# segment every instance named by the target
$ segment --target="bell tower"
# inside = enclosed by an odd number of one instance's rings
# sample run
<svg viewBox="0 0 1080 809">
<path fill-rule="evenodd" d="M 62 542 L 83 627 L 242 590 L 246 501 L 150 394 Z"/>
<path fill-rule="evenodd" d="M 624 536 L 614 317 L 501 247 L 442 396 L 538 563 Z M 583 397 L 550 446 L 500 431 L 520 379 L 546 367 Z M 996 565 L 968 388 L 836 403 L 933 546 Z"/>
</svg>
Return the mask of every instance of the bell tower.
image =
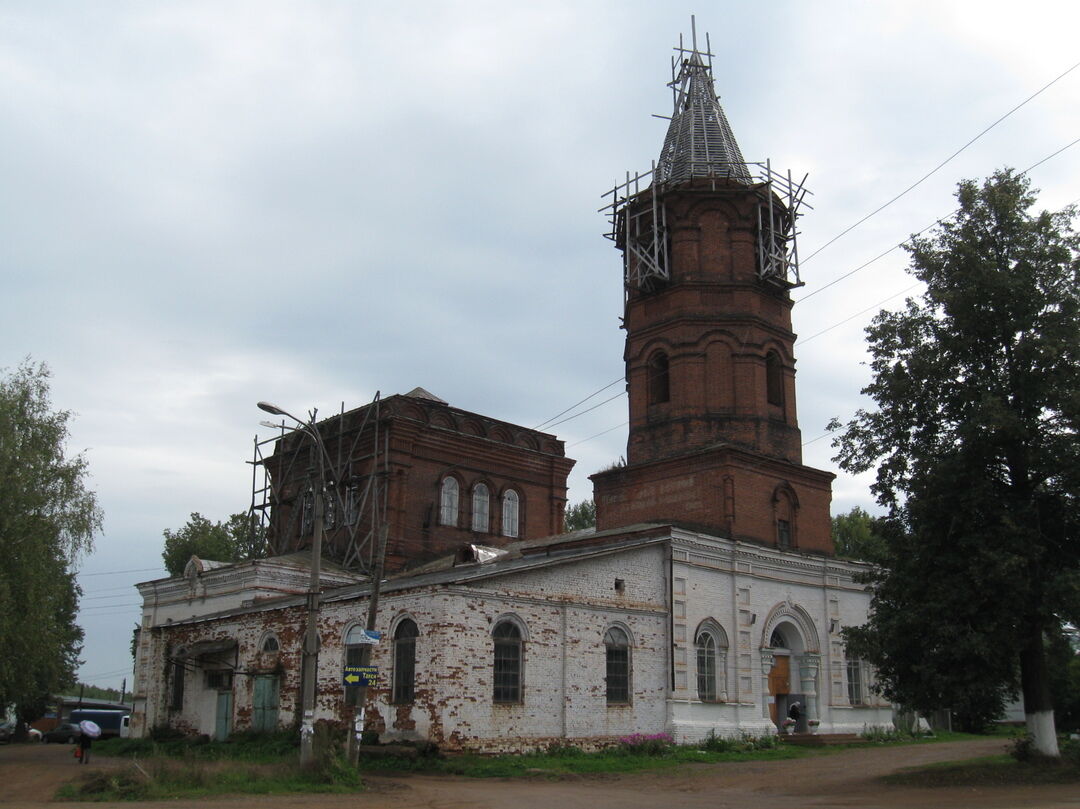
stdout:
<svg viewBox="0 0 1080 809">
<path fill-rule="evenodd" d="M 804 185 L 774 171 L 769 163 L 746 163 L 715 93 L 710 48 L 699 50 L 695 34 L 689 49 L 680 44 L 672 61 L 673 112 L 661 152 L 650 171 L 632 176 L 609 192 L 610 237 L 623 255 L 625 361 L 630 420 L 626 465 L 593 475 L 599 529 L 644 522 L 679 522 L 736 539 L 831 554 L 829 511 L 832 475 L 803 466 L 796 407 L 794 336 L 791 327 L 791 289 L 800 285 L 795 227 L 806 193 Z"/>
</svg>

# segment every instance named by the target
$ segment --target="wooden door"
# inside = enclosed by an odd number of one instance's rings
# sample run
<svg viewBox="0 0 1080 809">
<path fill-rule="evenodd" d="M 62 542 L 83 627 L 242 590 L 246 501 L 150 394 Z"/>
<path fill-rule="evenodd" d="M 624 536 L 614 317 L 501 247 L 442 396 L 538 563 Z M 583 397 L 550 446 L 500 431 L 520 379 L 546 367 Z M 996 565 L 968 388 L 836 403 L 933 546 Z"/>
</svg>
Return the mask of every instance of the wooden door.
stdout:
<svg viewBox="0 0 1080 809">
<path fill-rule="evenodd" d="M 253 731 L 271 732 L 277 729 L 279 684 L 278 677 L 271 675 L 259 675 L 254 678 L 253 711 Z"/>
<path fill-rule="evenodd" d="M 231 724 L 232 692 L 228 691 L 219 691 L 217 695 L 216 706 L 216 717 L 214 739 L 218 741 L 224 741 L 229 735 Z"/>
<path fill-rule="evenodd" d="M 790 657 L 786 655 L 775 655 L 773 666 L 768 675 L 769 695 L 773 696 L 769 705 L 770 717 L 775 725 L 783 717 L 778 717 L 778 702 L 790 692 Z"/>
</svg>

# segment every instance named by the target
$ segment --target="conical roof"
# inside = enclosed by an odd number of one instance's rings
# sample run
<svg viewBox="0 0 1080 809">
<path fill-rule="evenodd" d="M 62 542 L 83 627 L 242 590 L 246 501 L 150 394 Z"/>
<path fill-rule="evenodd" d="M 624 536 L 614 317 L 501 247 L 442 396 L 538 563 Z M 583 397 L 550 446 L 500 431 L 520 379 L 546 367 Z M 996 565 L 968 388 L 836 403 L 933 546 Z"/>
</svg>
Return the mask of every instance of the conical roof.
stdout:
<svg viewBox="0 0 1080 809">
<path fill-rule="evenodd" d="M 656 169 L 656 178 L 659 183 L 677 183 L 697 177 L 725 177 L 749 184 L 753 181 L 726 117 L 715 94 L 712 73 L 696 50 L 683 63 L 680 73 L 672 84 L 677 86 L 675 107 Z"/>
</svg>

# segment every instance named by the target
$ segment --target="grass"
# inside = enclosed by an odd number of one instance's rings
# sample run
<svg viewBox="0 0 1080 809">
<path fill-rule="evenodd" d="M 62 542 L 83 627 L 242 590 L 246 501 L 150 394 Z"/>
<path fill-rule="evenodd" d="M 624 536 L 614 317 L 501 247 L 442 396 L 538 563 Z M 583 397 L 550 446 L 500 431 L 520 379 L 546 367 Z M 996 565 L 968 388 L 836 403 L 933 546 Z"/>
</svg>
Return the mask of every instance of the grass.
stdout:
<svg viewBox="0 0 1080 809">
<path fill-rule="evenodd" d="M 1046 759 L 1034 751 L 1030 737 L 1016 728 L 995 729 L 994 735 L 1011 737 L 1013 741 L 1009 753 L 960 761 L 946 762 L 909 769 L 881 778 L 885 784 L 928 787 L 967 786 L 981 787 L 1042 785 L 1070 783 L 1080 783 L 1080 742 L 1059 737 L 1060 759 Z"/>
<path fill-rule="evenodd" d="M 905 770 L 882 778 L 883 782 L 891 785 L 935 788 L 955 786 L 976 786 L 985 787 L 1059 784 L 1080 782 L 1080 767 L 1075 762 L 1036 760 L 1020 762 L 1008 755 L 998 755 L 957 762 L 950 762 Z"/>
<path fill-rule="evenodd" d="M 231 762 L 217 765 L 204 761 L 178 761 L 166 759 L 157 759 L 143 764 L 133 763 L 129 768 L 113 771 L 99 771 L 60 788 L 55 797 L 62 800 L 95 801 L 137 800 L 150 801 L 199 798 L 229 794 L 265 794 L 354 792 L 361 788 L 359 775 L 354 771 L 344 780 L 315 771 L 302 771 L 297 764 L 254 765 Z"/>
<path fill-rule="evenodd" d="M 95 755 L 132 759 L 129 767 L 94 773 L 62 788 L 56 797 L 71 800 L 165 800 L 229 794 L 269 794 L 359 791 L 362 787 L 361 774 L 427 773 L 479 778 L 502 777 L 531 777 L 554 778 L 609 773 L 631 773 L 712 763 L 781 760 L 839 753 L 844 747 L 808 748 L 781 743 L 776 736 L 710 737 L 698 745 L 674 745 L 666 734 L 626 737 L 616 746 L 592 754 L 566 743 L 519 755 L 421 755 L 413 758 L 363 757 L 358 770 L 349 766 L 330 741 L 324 738 L 319 769 L 301 770 L 297 762 L 297 733 L 238 734 L 223 742 L 182 740 L 116 739 L 95 744 Z M 931 768 L 893 778 L 911 778 L 913 783 L 927 783 L 926 771 L 933 771 L 939 783 L 955 784 L 964 771 L 949 767 L 1003 767 L 1014 760 L 1004 757 L 1004 762 L 997 759 Z M 869 733 L 867 739 L 853 746 L 936 742 L 977 738 L 967 734 L 951 733 L 923 739 L 891 733 Z M 973 769 L 972 781 L 985 784 L 990 775 Z"/>
<path fill-rule="evenodd" d="M 130 766 L 89 773 L 79 780 L 61 787 L 57 794 L 58 799 L 90 801 L 190 799 L 229 794 L 265 794 L 353 792 L 363 789 L 359 773 L 328 745 L 320 752 L 316 742 L 317 766 L 303 769 L 299 766 L 297 733 L 239 734 L 224 742 L 195 742 L 188 740 L 111 739 L 94 744 L 94 755 L 131 759 Z"/>
</svg>

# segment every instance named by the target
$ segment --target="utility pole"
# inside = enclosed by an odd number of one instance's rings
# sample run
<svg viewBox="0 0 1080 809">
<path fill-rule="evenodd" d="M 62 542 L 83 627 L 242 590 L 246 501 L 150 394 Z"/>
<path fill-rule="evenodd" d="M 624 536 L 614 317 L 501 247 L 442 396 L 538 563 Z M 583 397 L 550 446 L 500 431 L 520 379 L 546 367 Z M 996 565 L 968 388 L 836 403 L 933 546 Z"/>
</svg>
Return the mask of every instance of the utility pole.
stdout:
<svg viewBox="0 0 1080 809">
<path fill-rule="evenodd" d="M 367 616 L 366 630 L 375 630 L 382 578 L 384 573 L 385 552 L 388 534 L 388 528 L 385 512 L 378 531 L 378 545 L 376 549 L 376 561 L 372 576 L 371 590 Z M 366 707 L 367 685 L 363 682 L 358 689 L 354 712 L 354 727 L 350 742 L 349 757 L 354 766 L 358 761 Z M 372 652 L 372 643 L 361 648 L 361 666 L 369 666 Z"/>
<path fill-rule="evenodd" d="M 290 418 L 297 424 L 296 430 L 308 436 L 316 446 L 318 487 L 314 500 L 314 520 L 310 567 L 310 578 L 306 602 L 306 626 L 302 656 L 302 705 L 300 763 L 302 767 L 310 766 L 314 758 L 314 720 L 317 685 L 317 668 L 319 645 L 318 622 L 321 605 L 321 561 L 325 515 L 325 501 L 326 489 L 325 462 L 330 459 L 313 419 L 306 421 L 299 419 L 276 405 L 261 401 L 257 406 L 265 412 Z M 271 428 L 280 426 L 270 423 Z"/>
</svg>

